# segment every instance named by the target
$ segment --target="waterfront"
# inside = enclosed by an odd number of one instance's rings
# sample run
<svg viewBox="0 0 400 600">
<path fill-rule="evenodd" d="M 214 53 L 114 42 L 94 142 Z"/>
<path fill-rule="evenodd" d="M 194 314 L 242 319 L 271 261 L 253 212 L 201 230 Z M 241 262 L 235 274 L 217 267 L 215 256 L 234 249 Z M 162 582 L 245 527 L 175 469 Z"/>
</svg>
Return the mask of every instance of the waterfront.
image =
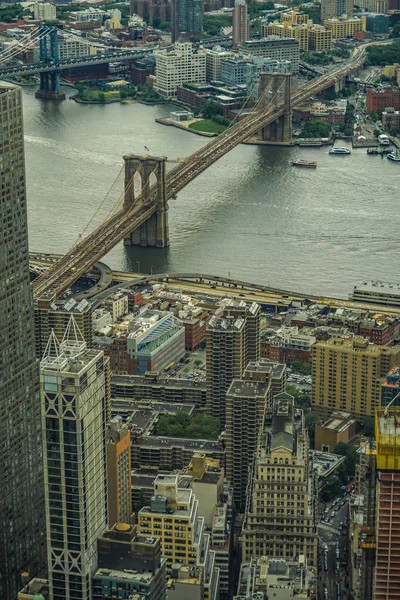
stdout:
<svg viewBox="0 0 400 600">
<path fill-rule="evenodd" d="M 292 149 L 241 145 L 221 160 L 169 203 L 171 248 L 164 250 L 116 247 L 104 260 L 114 268 L 136 270 L 138 260 L 142 271 L 176 272 L 195 271 L 225 275 L 305 292 L 344 295 L 362 278 L 396 279 L 395 258 L 398 248 L 399 219 L 397 205 L 399 166 L 379 157 L 367 156 L 365 149 L 353 151 L 351 156 L 329 156 L 327 148 Z M 206 143 L 207 139 L 155 123 L 154 118 L 168 116 L 171 109 L 168 105 L 149 107 L 138 104 L 114 104 L 106 106 L 82 106 L 68 100 L 58 104 L 35 100 L 32 88 L 24 88 L 24 105 L 29 213 L 30 248 L 34 250 L 61 252 L 69 247 L 92 217 L 118 173 L 125 153 L 144 153 L 144 145 L 153 153 L 173 158 L 186 156 Z M 317 170 L 299 170 L 290 166 L 289 160 L 300 157 L 318 161 Z M 93 222 L 98 224 L 111 207 L 106 203 Z"/>
</svg>

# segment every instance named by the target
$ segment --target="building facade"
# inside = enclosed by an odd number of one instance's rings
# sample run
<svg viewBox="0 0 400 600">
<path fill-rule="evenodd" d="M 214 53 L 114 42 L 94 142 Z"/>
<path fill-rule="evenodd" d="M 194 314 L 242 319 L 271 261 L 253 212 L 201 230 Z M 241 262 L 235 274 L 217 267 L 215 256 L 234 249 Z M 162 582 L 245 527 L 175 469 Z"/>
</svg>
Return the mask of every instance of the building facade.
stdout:
<svg viewBox="0 0 400 600">
<path fill-rule="evenodd" d="M 366 31 L 366 19 L 365 15 L 360 17 L 344 18 L 334 18 L 325 20 L 324 23 L 325 28 L 331 31 L 333 39 L 337 40 L 344 39 L 354 36 L 355 32 L 360 31 Z"/>
<path fill-rule="evenodd" d="M 130 430 L 122 424 L 122 418 L 117 415 L 111 419 L 107 433 L 107 442 L 106 446 L 107 458 L 107 480 L 108 502 L 108 519 L 110 528 L 117 523 L 123 522 L 129 524 L 132 519 L 131 474 L 131 450 L 130 445 L 131 439 Z"/>
<path fill-rule="evenodd" d="M 323 24 L 325 20 L 338 17 L 345 15 L 348 17 L 352 17 L 354 13 L 354 0 L 321 0 L 321 21 Z"/>
<path fill-rule="evenodd" d="M 97 538 L 107 527 L 106 436 L 106 424 L 109 419 L 108 360 L 101 351 L 87 349 L 86 344 L 72 317 L 61 344 L 52 332 L 40 369 L 43 444 L 44 452 L 45 496 L 48 565 L 50 600 L 92 600 L 91 577 L 97 565 Z"/>
<path fill-rule="evenodd" d="M 299 70 L 300 51 L 298 41 L 290 38 L 286 39 L 282 39 L 272 35 L 265 38 L 250 40 L 239 45 L 239 51 L 242 55 L 249 56 L 275 59 L 281 61 L 291 61 L 291 72 L 296 74 Z"/>
<path fill-rule="evenodd" d="M 272 409 L 261 425 L 258 449 L 250 479 L 248 501 L 243 528 L 243 560 L 249 562 L 252 556 L 269 556 L 290 560 L 301 555 L 305 557 L 309 566 L 317 567 L 318 553 L 318 540 L 315 517 L 316 483 L 313 475 L 309 473 L 309 441 L 307 431 L 304 427 L 303 411 L 294 408 L 293 397 L 283 392 L 273 399 Z"/>
<path fill-rule="evenodd" d="M 232 15 L 232 43 L 234 48 L 238 47 L 242 43 L 248 40 L 249 38 L 250 27 L 247 9 L 247 5 L 245 0 L 235 0 Z"/>
<path fill-rule="evenodd" d="M 13 600 L 21 587 L 21 572 L 26 571 L 33 577 L 45 566 L 45 533 L 44 500 L 38 365 L 35 356 L 32 291 L 30 286 L 23 130 L 22 99 L 20 88 L 8 83 L 0 83 L 0 172 L 2 184 L 0 191 L 0 322 L 1 326 L 0 345 L 0 514 L 0 597 Z"/>
<path fill-rule="evenodd" d="M 184 41 L 188 41 L 201 38 L 203 30 L 203 11 L 202 0 L 171 0 L 171 39 L 173 43 L 181 39 Z"/>
<path fill-rule="evenodd" d="M 318 342 L 313 346 L 312 365 L 312 404 L 315 410 L 325 418 L 337 410 L 348 412 L 357 417 L 374 416 L 376 407 L 380 405 L 381 391 L 381 380 L 393 366 L 397 365 L 400 358 L 400 347 L 389 347 L 370 344 L 365 338 L 338 338 Z"/>
<path fill-rule="evenodd" d="M 158 50 L 154 53 L 156 60 L 156 79 L 154 87 L 159 94 L 167 98 L 175 98 L 177 93 L 177 88 L 187 82 L 198 83 L 206 82 L 206 55 L 205 51 L 201 49 L 195 50 L 192 43 L 185 43 L 176 43 L 174 47 L 168 50 Z"/>
<path fill-rule="evenodd" d="M 46 2 L 34 3 L 34 19 L 42 21 L 52 21 L 56 20 L 56 5 Z"/>
</svg>

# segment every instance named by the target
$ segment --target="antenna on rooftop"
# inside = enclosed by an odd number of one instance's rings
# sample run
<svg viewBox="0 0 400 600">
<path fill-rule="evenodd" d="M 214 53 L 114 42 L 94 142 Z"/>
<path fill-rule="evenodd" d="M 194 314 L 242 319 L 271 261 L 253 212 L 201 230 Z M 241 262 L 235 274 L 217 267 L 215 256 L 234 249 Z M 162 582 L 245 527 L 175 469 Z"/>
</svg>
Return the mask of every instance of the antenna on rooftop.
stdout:
<svg viewBox="0 0 400 600">
<path fill-rule="evenodd" d="M 387 417 L 388 415 L 388 410 L 389 408 L 396 399 L 400 396 L 400 392 L 398 392 L 394 397 L 385 407 L 384 412 L 384 416 Z"/>
</svg>

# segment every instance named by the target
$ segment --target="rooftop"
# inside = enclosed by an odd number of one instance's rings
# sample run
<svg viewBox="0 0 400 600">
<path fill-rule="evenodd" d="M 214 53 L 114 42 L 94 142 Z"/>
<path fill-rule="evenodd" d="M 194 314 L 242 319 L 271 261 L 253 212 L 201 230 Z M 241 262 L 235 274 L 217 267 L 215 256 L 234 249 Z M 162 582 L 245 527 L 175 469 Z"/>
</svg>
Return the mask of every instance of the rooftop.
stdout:
<svg viewBox="0 0 400 600">
<path fill-rule="evenodd" d="M 354 287 L 354 292 L 361 293 L 385 294 L 389 294 L 393 296 L 400 296 L 400 283 L 386 282 L 378 280 L 365 280 Z"/>
</svg>

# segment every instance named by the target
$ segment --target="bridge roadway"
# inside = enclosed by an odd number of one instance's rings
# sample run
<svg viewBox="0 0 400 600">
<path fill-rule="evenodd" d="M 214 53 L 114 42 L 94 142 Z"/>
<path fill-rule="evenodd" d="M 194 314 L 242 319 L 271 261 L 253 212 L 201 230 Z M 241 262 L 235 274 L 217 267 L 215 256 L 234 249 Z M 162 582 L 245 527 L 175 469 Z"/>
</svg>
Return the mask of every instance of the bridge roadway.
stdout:
<svg viewBox="0 0 400 600">
<path fill-rule="evenodd" d="M 339 298 L 323 297 L 311 294 L 307 294 L 224 277 L 198 273 L 166 274 L 152 274 L 148 275 L 130 272 L 112 271 L 114 286 L 99 290 L 94 290 L 95 293 L 81 294 L 82 298 L 91 299 L 93 309 L 100 304 L 103 300 L 119 290 L 129 289 L 135 286 L 152 284 L 156 282 L 165 283 L 172 288 L 191 294 L 205 294 L 219 298 L 230 297 L 265 304 L 280 306 L 288 306 L 294 301 L 308 300 L 334 308 L 344 307 L 350 310 L 361 310 L 396 316 L 400 315 L 400 306 L 375 304 Z M 30 252 L 30 264 L 50 267 L 62 257 L 60 255 Z M 102 262 L 105 269 L 109 271 L 109 267 Z"/>
<path fill-rule="evenodd" d="M 29 65 L 0 68 L 0 77 L 10 78 L 43 73 L 49 73 L 92 65 L 103 64 L 116 61 L 121 62 L 127 61 L 139 58 L 153 52 L 155 48 L 143 48 L 134 50 L 122 50 L 99 55 L 81 57 L 50 63 L 37 63 Z"/>
<path fill-rule="evenodd" d="M 156 212 L 156 185 L 150 189 L 150 199 L 145 203 L 140 197 L 129 210 L 122 209 L 77 244 L 51 269 L 32 283 L 34 294 L 40 305 L 45 306 L 51 303 L 73 284 L 75 280 L 86 272 L 118 243 L 136 229 Z M 209 142 L 193 154 L 183 163 L 171 170 L 166 177 L 166 189 L 167 199 L 172 198 L 189 183 L 219 159 L 239 144 L 253 136 L 265 126 L 284 114 L 283 101 L 276 106 L 270 104 L 250 115 Z M 338 80 L 355 71 L 362 65 L 365 57 L 365 45 L 355 49 L 350 63 L 341 66 L 327 74 L 312 80 L 296 90 L 291 99 L 291 105 L 295 106 L 332 85 Z"/>
</svg>

